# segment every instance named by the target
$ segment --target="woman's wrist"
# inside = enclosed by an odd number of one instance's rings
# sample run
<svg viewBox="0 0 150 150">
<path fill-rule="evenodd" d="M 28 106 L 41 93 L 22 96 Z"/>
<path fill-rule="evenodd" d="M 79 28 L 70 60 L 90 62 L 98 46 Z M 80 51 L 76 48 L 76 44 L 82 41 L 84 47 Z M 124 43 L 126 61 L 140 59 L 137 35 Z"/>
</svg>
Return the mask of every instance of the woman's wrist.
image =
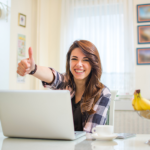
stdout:
<svg viewBox="0 0 150 150">
<path fill-rule="evenodd" d="M 37 65 L 35 63 L 35 69 L 30 72 L 29 74 L 32 75 L 36 72 L 37 68 Z"/>
</svg>

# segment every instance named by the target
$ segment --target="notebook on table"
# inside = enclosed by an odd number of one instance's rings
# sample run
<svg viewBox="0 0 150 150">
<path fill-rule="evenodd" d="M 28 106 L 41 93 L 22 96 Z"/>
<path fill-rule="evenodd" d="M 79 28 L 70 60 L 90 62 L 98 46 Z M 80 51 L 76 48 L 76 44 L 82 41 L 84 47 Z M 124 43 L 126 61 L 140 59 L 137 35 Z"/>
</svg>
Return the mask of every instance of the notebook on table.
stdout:
<svg viewBox="0 0 150 150">
<path fill-rule="evenodd" d="M 56 139 L 73 140 L 82 136 L 86 135 L 86 132 L 82 131 L 78 131 L 74 132 L 74 127 L 71 101 L 70 92 L 66 90 L 11 90 L 2 90 L 4 91 L 0 91 L 0 115 L 2 127 L 3 132 L 4 136 L 11 137 L 33 138 L 48 139 Z"/>
</svg>

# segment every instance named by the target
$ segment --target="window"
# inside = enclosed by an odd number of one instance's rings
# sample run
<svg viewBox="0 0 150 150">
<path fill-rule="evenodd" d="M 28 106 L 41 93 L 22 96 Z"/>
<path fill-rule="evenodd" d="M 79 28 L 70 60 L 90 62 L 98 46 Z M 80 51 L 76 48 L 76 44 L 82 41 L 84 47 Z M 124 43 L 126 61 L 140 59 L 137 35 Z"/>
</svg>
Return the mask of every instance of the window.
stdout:
<svg viewBox="0 0 150 150">
<path fill-rule="evenodd" d="M 131 0 L 130 4 L 125 1 L 119 2 L 107 2 L 103 3 L 99 1 L 92 0 L 87 2 L 80 0 L 75 0 L 70 2 L 66 1 L 62 1 L 64 2 L 62 9 L 62 16 L 63 20 L 62 24 L 61 41 L 62 41 L 61 48 L 62 53 L 60 55 L 64 57 L 64 61 L 61 61 L 61 67 L 63 72 L 65 71 L 65 63 L 63 64 L 62 62 L 65 62 L 66 55 L 70 45 L 74 42 L 72 41 L 83 39 L 91 41 L 97 48 L 99 52 L 102 64 L 103 72 L 101 79 L 101 82 L 111 89 L 118 89 L 120 94 L 131 93 L 132 95 L 134 88 L 134 61 L 133 40 L 133 36 L 132 9 L 128 6 L 133 4 Z"/>
</svg>

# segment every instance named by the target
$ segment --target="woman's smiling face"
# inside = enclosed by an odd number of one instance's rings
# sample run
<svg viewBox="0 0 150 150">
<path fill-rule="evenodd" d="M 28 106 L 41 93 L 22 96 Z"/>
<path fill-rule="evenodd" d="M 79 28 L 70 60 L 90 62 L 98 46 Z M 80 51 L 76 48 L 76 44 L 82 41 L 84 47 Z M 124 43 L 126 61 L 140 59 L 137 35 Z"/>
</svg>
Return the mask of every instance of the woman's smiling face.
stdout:
<svg viewBox="0 0 150 150">
<path fill-rule="evenodd" d="M 76 48 L 71 52 L 70 61 L 70 70 L 74 78 L 74 80 L 86 80 L 91 71 L 91 67 L 92 68 L 90 64 L 89 60 L 83 53 L 80 48 Z"/>
</svg>

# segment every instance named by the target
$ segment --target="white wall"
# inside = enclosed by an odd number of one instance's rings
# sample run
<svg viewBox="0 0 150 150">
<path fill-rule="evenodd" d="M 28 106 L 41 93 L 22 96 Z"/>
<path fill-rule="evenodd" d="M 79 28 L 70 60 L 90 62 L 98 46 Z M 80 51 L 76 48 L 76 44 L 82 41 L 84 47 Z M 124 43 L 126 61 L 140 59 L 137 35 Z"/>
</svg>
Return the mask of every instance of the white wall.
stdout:
<svg viewBox="0 0 150 150">
<path fill-rule="evenodd" d="M 58 59 L 60 44 L 59 46 L 60 34 L 60 26 L 61 0 L 20 0 L 12 0 L 11 19 L 11 31 L 10 38 L 11 36 L 10 46 L 10 63 L 9 84 L 9 88 L 12 89 L 17 89 L 21 90 L 30 89 L 44 89 L 42 86 L 41 81 L 40 81 L 29 75 L 26 75 L 25 82 L 26 83 L 18 83 L 17 80 L 17 72 L 16 74 L 17 66 L 17 36 L 18 34 L 22 34 L 26 36 L 26 57 L 28 57 L 28 47 L 30 47 L 31 46 L 33 50 L 33 54 L 35 61 L 38 65 L 45 66 L 53 67 L 57 70 L 59 71 L 59 57 Z M 26 28 L 24 28 L 20 26 L 18 26 L 18 13 L 21 13 L 26 15 L 27 21 Z"/>
<path fill-rule="evenodd" d="M 9 88 L 9 61 L 10 53 L 9 55 L 10 43 L 10 13 L 9 16 L 3 19 L 0 18 L 0 90 L 8 90 Z M 11 6 L 11 0 L 0 0 L 3 4 L 8 5 L 10 8 Z M 2 131 L 1 126 L 1 122 L 0 125 L 0 132 Z"/>
<path fill-rule="evenodd" d="M 141 89 L 141 93 L 143 97 L 150 99 L 150 65 L 137 65 L 137 60 L 135 63 L 136 79 L 135 77 L 136 85 L 136 89 Z M 144 23 L 137 23 L 137 5 L 140 4 L 145 4 L 150 3 L 150 0 L 134 0 L 134 9 L 133 7 L 134 15 L 134 45 L 135 57 L 136 55 L 136 48 L 149 47 L 150 47 L 150 44 L 138 44 L 137 35 L 137 26 L 140 25 L 144 25 L 149 24 L 150 26 L 150 22 Z"/>
<path fill-rule="evenodd" d="M 9 89 L 20 89 L 18 90 L 27 89 L 33 89 L 34 87 L 34 79 L 31 78 L 33 77 L 27 76 L 26 75 L 25 82 L 26 83 L 18 83 L 17 80 L 17 72 L 16 74 L 17 66 L 17 38 L 18 34 L 22 34 L 26 36 L 26 46 L 25 44 L 26 58 L 28 55 L 28 48 L 29 46 L 33 47 L 34 53 L 35 53 L 36 42 L 35 37 L 36 39 L 35 29 L 36 31 L 36 0 L 12 0 L 11 5 L 11 26 L 10 39 L 11 37 L 10 44 L 10 62 L 9 73 L 10 71 L 9 78 Z M 25 28 L 18 25 L 18 14 L 20 13 L 26 15 L 26 26 Z"/>
<path fill-rule="evenodd" d="M 61 0 L 38 0 L 37 7 L 37 40 L 36 59 L 36 63 L 39 65 L 43 66 L 52 67 L 59 71 L 59 61 L 60 35 L 60 28 L 61 10 Z M 36 89 L 43 89 L 41 82 L 37 78 L 36 81 Z"/>
<path fill-rule="evenodd" d="M 9 12 L 9 17 L 1 19 L 0 17 L 0 71 L 1 69 L 0 74 L 0 90 L 5 89 L 9 89 L 9 58 L 10 54 L 9 56 L 10 42 L 10 14 Z M 4 4 L 8 5 L 10 8 L 11 4 L 11 0 L 0 0 L 0 2 L 2 2 Z"/>
</svg>

